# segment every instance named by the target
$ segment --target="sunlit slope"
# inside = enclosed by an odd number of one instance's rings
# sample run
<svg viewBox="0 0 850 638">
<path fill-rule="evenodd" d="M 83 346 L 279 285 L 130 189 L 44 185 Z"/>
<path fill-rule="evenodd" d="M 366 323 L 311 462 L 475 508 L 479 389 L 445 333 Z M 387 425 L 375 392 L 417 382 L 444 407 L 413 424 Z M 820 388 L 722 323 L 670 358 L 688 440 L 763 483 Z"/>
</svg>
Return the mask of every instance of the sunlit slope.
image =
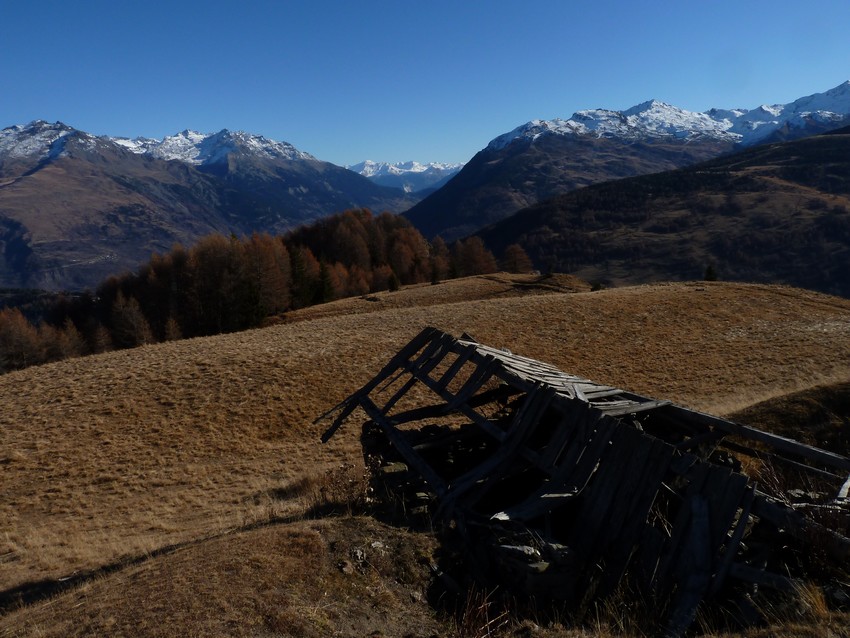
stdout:
<svg viewBox="0 0 850 638">
<path fill-rule="evenodd" d="M 574 293 L 526 288 L 531 278 L 459 281 L 467 301 L 401 308 L 406 296 L 442 288 L 449 300 L 453 283 L 378 295 L 377 301 L 357 298 L 328 305 L 322 318 L 291 316 L 291 322 L 255 331 L 157 345 L 32 368 L 0 377 L 0 530 L 0 590 L 100 567 L 174 543 L 190 541 L 252 522 L 301 510 L 296 498 L 279 498 L 302 478 L 360 458 L 357 418 L 326 446 L 319 443 L 320 427 L 312 420 L 373 376 L 384 362 L 422 328 L 430 324 L 454 334 L 469 333 L 482 342 L 553 363 L 570 373 L 723 415 L 761 400 L 823 383 L 850 379 L 850 301 L 790 288 L 720 283 L 670 284 Z"/>
</svg>

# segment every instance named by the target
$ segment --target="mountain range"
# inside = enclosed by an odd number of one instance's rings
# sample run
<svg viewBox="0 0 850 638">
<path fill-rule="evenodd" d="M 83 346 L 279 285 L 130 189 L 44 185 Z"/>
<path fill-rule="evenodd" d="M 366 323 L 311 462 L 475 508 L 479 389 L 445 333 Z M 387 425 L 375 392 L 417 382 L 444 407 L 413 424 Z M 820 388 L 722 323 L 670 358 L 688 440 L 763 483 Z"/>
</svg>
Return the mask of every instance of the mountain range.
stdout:
<svg viewBox="0 0 850 638">
<path fill-rule="evenodd" d="M 187 131 L 160 140 L 97 137 L 58 122 L 35 121 L 27 125 L 11 126 L 0 133 L 0 287 L 35 287 L 51 289 L 91 288 L 108 275 L 134 268 L 154 252 L 166 252 L 176 243 L 190 244 L 211 232 L 246 234 L 256 231 L 278 233 L 347 208 L 362 207 L 401 212 L 416 200 L 399 189 L 383 187 L 354 172 L 317 159 L 284 142 L 276 142 L 258 135 L 224 130 L 210 136 Z"/>
<path fill-rule="evenodd" d="M 590 184 L 681 167 L 758 144 L 797 139 L 850 124 L 850 85 L 849 81 L 827 91 L 804 97 L 787 104 L 763 105 L 753 109 L 712 109 L 703 113 L 691 112 L 653 99 L 623 111 L 597 109 L 577 111 L 570 119 L 533 120 L 493 139 L 483 150 L 476 154 L 448 184 L 416 205 L 404 214 L 427 236 L 441 235 L 446 241 L 465 236 L 511 215 L 521 209 L 555 196 Z"/>
<path fill-rule="evenodd" d="M 570 119 L 534 120 L 496 137 L 465 165 L 363 162 L 348 169 L 320 160 L 288 144 L 246 132 L 225 130 L 209 135 L 187 130 L 160 140 L 95 136 L 60 123 L 37 121 L 0 130 L 0 287 L 36 287 L 61 290 L 93 287 L 107 275 L 135 268 L 153 252 L 164 252 L 177 243 L 191 244 L 207 233 L 281 232 L 341 210 L 358 207 L 402 212 L 426 235 L 452 240 L 478 231 L 526 208 L 589 185 L 688 166 L 756 146 L 806 137 L 850 123 L 850 81 L 832 89 L 784 104 L 745 109 L 716 109 L 696 114 L 653 99 L 624 111 L 601 109 L 578 111 Z M 566 267 L 562 248 L 548 247 L 531 225 L 546 217 L 521 216 L 528 227 L 513 221 L 514 238 L 523 237 L 533 258 Z M 486 232 L 498 251 L 500 230 Z M 623 277 L 592 272 L 597 278 L 618 281 Z M 443 184 L 419 202 L 426 190 Z"/>
<path fill-rule="evenodd" d="M 463 163 L 443 163 L 433 162 L 424 164 L 414 161 L 391 163 L 368 160 L 346 167 L 368 178 L 378 184 L 391 187 L 400 188 L 406 192 L 425 195 L 438 189 L 448 182 L 463 167 Z"/>
</svg>

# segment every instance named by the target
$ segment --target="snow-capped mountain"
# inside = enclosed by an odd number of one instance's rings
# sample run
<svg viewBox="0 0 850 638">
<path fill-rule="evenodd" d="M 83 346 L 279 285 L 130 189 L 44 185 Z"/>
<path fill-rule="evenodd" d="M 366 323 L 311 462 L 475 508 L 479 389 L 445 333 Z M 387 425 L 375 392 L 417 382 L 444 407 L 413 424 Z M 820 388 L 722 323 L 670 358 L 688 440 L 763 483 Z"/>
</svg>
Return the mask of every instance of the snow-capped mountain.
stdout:
<svg viewBox="0 0 850 638">
<path fill-rule="evenodd" d="M 95 149 L 98 145 L 107 146 L 113 144 L 135 154 L 166 160 L 178 160 L 195 166 L 222 163 L 230 154 L 241 154 L 269 160 L 317 160 L 312 155 L 299 150 L 289 143 L 272 140 L 263 136 L 240 131 L 232 132 L 226 129 L 212 134 L 204 134 L 189 130 L 158 140 L 141 137 L 133 139 L 93 135 L 73 128 L 61 122 L 51 123 L 41 120 L 36 120 L 25 125 L 14 125 L 0 131 L 0 158 L 14 159 L 59 157 L 66 153 L 65 144 L 68 138 L 76 139 L 84 148 Z"/>
<path fill-rule="evenodd" d="M 548 135 L 571 136 L 589 136 L 627 140 L 641 140 L 667 138 L 687 140 L 708 138 L 745 147 L 764 142 L 780 130 L 797 130 L 804 134 L 809 130 L 839 125 L 850 117 L 850 80 L 828 91 L 804 97 L 787 104 L 763 105 L 753 109 L 711 109 L 703 113 L 688 111 L 657 100 L 651 100 L 622 111 L 602 109 L 580 110 L 569 119 L 533 120 L 497 137 L 488 144 L 488 149 L 499 150 L 518 140 L 531 142 Z"/>
<path fill-rule="evenodd" d="M 23 160 L 23 159 L 38 160 L 68 156 L 67 142 L 72 139 L 76 141 L 78 148 L 92 150 L 104 142 L 104 138 L 99 138 L 66 125 L 61 122 L 57 122 L 52 124 L 41 120 L 37 120 L 25 125 L 16 125 L 0 130 L 0 159 Z"/>
<path fill-rule="evenodd" d="M 440 235 L 447 240 L 462 237 L 536 203 L 557 195 L 595 183 L 678 168 L 758 144 L 792 140 L 832 130 L 850 123 L 850 81 L 829 90 L 798 99 L 788 104 L 763 105 L 753 109 L 712 109 L 703 113 L 688 111 L 657 100 L 650 100 L 623 111 L 604 109 L 580 110 L 568 119 L 534 120 L 496 138 L 470 160 L 452 180 L 404 213 L 426 236 Z"/>
<path fill-rule="evenodd" d="M 204 134 L 189 130 L 158 140 L 140 137 L 135 139 L 119 138 L 108 138 L 131 152 L 166 160 L 178 160 L 195 165 L 215 164 L 224 161 L 230 153 L 243 153 L 266 159 L 303 160 L 316 160 L 313 156 L 296 148 L 287 142 L 279 142 L 262 136 L 241 131 L 232 132 L 224 129 L 216 133 Z"/>
<path fill-rule="evenodd" d="M 208 233 L 281 233 L 333 213 L 362 206 L 376 211 L 402 212 L 418 200 L 396 189 L 386 188 L 344 168 L 317 159 L 286 143 L 242 132 L 221 131 L 208 136 L 188 130 L 161 140 L 139 138 L 132 140 L 90 135 L 59 122 L 37 121 L 0 130 L 0 287 L 30 287 L 54 289 L 93 289 L 109 274 L 134 269 L 154 252 L 165 252 L 176 243 L 189 245 Z"/>
<path fill-rule="evenodd" d="M 414 161 L 391 163 L 366 160 L 357 164 L 347 166 L 348 169 L 358 173 L 381 185 L 402 188 L 406 193 L 438 188 L 463 168 L 464 164 L 460 163 L 455 164 L 434 162 L 424 164 Z"/>
</svg>

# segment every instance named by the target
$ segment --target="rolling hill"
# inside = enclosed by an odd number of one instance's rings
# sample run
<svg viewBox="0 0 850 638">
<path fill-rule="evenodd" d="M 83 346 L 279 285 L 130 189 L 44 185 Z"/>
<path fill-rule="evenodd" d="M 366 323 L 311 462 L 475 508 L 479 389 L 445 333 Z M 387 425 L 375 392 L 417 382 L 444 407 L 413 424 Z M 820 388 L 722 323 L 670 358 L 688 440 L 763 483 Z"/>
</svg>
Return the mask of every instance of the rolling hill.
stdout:
<svg viewBox="0 0 850 638">
<path fill-rule="evenodd" d="M 424 326 L 431 325 L 555 364 L 565 371 L 718 414 L 729 414 L 763 401 L 850 379 L 850 301 L 788 287 L 723 283 L 659 284 L 591 292 L 576 279 L 498 274 L 343 300 L 293 313 L 292 321 L 260 330 L 160 344 L 35 367 L 1 376 L 0 519 L 0 635 L 16 636 L 133 635 L 142 636 L 207 635 L 455 635 L 459 628 L 428 604 L 429 565 L 437 552 L 433 536 L 391 527 L 365 516 L 322 516 L 329 493 L 358 491 L 362 485 L 358 417 L 325 447 L 318 442 L 322 427 L 312 420 L 370 378 L 390 356 Z M 800 620 L 813 632 L 847 624 L 847 615 L 828 612 Z M 534 630 L 542 636 L 565 635 L 564 627 Z M 798 413 L 800 429 L 809 422 Z"/>
<path fill-rule="evenodd" d="M 846 128 L 827 134 L 784 143 L 760 146 L 680 170 L 611 182 L 568 193 L 528 208 L 478 233 L 497 255 L 509 244 L 520 242 L 540 269 L 568 272 L 590 281 L 616 285 L 654 281 L 700 279 L 710 265 L 722 280 L 783 283 L 850 297 L 850 129 Z"/>
</svg>

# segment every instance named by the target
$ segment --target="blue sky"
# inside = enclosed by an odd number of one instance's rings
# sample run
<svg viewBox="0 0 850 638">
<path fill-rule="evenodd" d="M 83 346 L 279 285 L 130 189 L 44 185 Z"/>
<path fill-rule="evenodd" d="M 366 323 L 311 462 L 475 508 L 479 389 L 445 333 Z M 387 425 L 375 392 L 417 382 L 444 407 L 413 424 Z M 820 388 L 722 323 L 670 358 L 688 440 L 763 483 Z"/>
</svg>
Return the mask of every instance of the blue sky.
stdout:
<svg viewBox="0 0 850 638">
<path fill-rule="evenodd" d="M 215 0 L 193 1 L 73 0 L 33 2 L 6 0 L 0 21 L 0 128 L 37 119 L 56 120 L 95 134 L 160 137 L 188 128 L 201 131 L 244 130 L 291 143 L 321 159 L 344 165 L 363 160 L 466 161 L 493 138 L 533 118 L 568 117 L 581 108 L 624 109 L 653 97 L 690 110 L 757 106 L 762 103 L 781 103 L 831 88 L 850 79 L 850 1 L 668 1 L 472 0 L 401 2 Z"/>
</svg>

